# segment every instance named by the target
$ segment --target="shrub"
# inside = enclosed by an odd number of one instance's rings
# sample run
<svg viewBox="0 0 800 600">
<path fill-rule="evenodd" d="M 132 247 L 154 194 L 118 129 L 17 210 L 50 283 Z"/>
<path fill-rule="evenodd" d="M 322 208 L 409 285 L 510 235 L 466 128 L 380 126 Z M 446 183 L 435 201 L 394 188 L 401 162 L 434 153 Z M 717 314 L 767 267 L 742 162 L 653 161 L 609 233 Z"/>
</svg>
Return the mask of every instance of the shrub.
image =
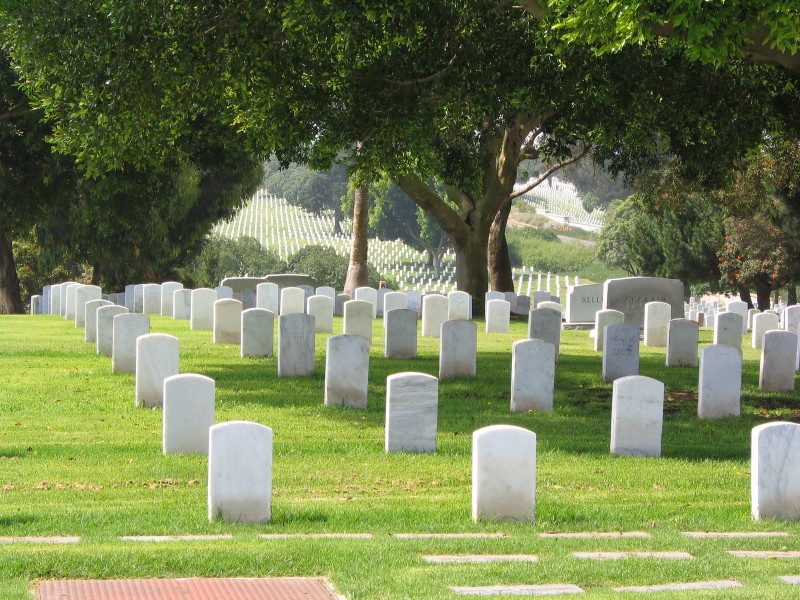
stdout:
<svg viewBox="0 0 800 600">
<path fill-rule="evenodd" d="M 348 258 L 337 254 L 334 248 L 317 245 L 310 245 L 299 250 L 289 258 L 286 267 L 286 272 L 307 274 L 315 278 L 318 286 L 330 286 L 337 290 L 342 290 L 346 279 L 349 262 Z M 382 281 L 387 280 L 372 266 L 368 264 L 368 285 L 377 289 Z M 388 287 L 392 287 L 394 282 L 386 281 Z"/>
<path fill-rule="evenodd" d="M 279 256 L 273 251 L 262 247 L 259 241 L 251 237 L 243 237 L 235 239 L 223 237 L 210 237 L 200 253 L 180 274 L 182 280 L 193 287 L 216 287 L 225 277 L 250 276 L 262 276 L 283 271 L 285 267 Z"/>
</svg>

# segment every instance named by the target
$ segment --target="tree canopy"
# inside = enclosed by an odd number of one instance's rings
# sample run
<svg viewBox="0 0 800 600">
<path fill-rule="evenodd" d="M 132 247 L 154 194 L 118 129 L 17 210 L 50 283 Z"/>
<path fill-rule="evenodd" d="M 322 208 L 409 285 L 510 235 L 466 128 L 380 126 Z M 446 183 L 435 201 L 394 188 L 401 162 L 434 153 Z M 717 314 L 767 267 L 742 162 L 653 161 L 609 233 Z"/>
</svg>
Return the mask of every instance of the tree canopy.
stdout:
<svg viewBox="0 0 800 600">
<path fill-rule="evenodd" d="M 792 0 L 729 0 L 721 2 L 698 2 L 691 0 L 674 0 L 658 3 L 635 0 L 608 2 L 597 0 L 521 0 L 520 4 L 537 17 L 547 19 L 562 38 L 569 42 L 581 42 L 595 45 L 599 52 L 616 51 L 629 44 L 638 44 L 658 37 L 667 38 L 670 43 L 685 50 L 690 58 L 713 64 L 721 64 L 740 58 L 777 65 L 800 75 L 800 7 Z"/>
<path fill-rule="evenodd" d="M 677 155 L 683 171 L 702 181 L 713 184 L 724 166 L 760 141 L 773 112 L 797 110 L 794 82 L 728 61 L 724 69 L 707 68 L 655 43 L 597 57 L 587 47 L 556 43 L 540 20 L 495 0 L 416 2 L 291 2 L 282 4 L 220 1 L 203 3 L 111 0 L 89 5 L 57 5 L 46 0 L 0 0 L 5 37 L 29 90 L 54 122 L 53 139 L 61 150 L 75 154 L 90 174 L 129 162 L 138 166 L 165 158 L 199 115 L 210 115 L 236 127 L 254 153 L 264 157 L 274 152 L 279 161 L 328 165 L 344 152 L 347 169 L 364 183 L 385 171 L 449 234 L 459 260 L 459 287 L 480 298 L 487 287 L 487 265 L 493 273 L 492 286 L 500 290 L 512 285 L 504 230 L 520 160 L 540 159 L 551 169 L 591 148 L 597 160 L 630 174 L 656 166 L 666 154 Z M 426 183 L 432 175 L 445 183 L 447 202 Z"/>
</svg>

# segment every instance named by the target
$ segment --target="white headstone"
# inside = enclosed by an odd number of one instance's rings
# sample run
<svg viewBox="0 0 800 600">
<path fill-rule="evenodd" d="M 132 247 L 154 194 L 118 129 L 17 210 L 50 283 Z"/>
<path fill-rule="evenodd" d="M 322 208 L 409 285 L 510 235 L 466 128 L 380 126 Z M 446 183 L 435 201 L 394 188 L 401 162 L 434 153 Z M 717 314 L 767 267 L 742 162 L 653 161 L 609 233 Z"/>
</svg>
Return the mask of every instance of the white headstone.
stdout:
<svg viewBox="0 0 800 600">
<path fill-rule="evenodd" d="M 209 428 L 214 425 L 215 415 L 215 380 L 199 374 L 179 374 L 165 378 L 163 386 L 162 445 L 163 454 L 208 454 Z"/>
<path fill-rule="evenodd" d="M 392 374 L 387 378 L 386 389 L 385 442 L 385 452 L 407 452 L 432 453 L 436 451 L 438 400 L 438 380 L 432 375 L 410 372 Z"/>
<path fill-rule="evenodd" d="M 600 310 L 596 312 L 595 319 L 595 327 L 594 350 L 601 352 L 603 351 L 603 340 L 605 327 L 612 324 L 623 323 L 624 321 L 624 315 L 622 312 L 614 310 Z"/>
<path fill-rule="evenodd" d="M 766 332 L 763 338 L 763 345 L 761 355 L 759 383 L 759 389 L 766 391 L 794 391 L 798 339 L 796 335 L 787 331 L 772 330 Z M 768 316 L 764 314 L 758 317 Z"/>
<path fill-rule="evenodd" d="M 540 303 L 545 302 L 552 302 L 552 297 L 549 291 L 545 290 L 540 290 L 533 293 L 533 303 L 534 309 L 539 307 Z"/>
<path fill-rule="evenodd" d="M 536 480 L 536 434 L 526 429 L 509 425 L 492 425 L 473 432 L 472 467 L 472 520 L 534 521 L 535 516 Z"/>
<path fill-rule="evenodd" d="M 315 321 L 315 331 L 319 333 L 331 333 L 333 329 L 334 300 L 326 295 L 315 295 L 308 298 L 306 302 L 306 313 L 314 317 Z"/>
<path fill-rule="evenodd" d="M 75 302 L 73 319 L 76 327 L 85 327 L 85 319 L 86 303 L 93 300 L 101 299 L 102 291 L 100 287 L 92 285 L 84 285 L 75 288 Z"/>
<path fill-rule="evenodd" d="M 739 416 L 741 409 L 742 351 L 732 345 L 720 345 L 705 346 L 700 353 L 700 362 L 698 392 L 698 417 L 702 419 L 712 419 Z M 722 313 L 732 315 L 737 318 L 737 326 L 742 316 L 734 313 Z M 741 327 L 738 332 L 741 338 Z"/>
<path fill-rule="evenodd" d="M 62 287 L 59 285 L 53 285 L 51 288 L 51 297 L 50 314 L 55 315 L 60 315 L 61 307 L 61 295 Z"/>
<path fill-rule="evenodd" d="M 143 285 L 143 290 L 142 294 L 143 300 L 143 313 L 159 315 L 161 314 L 161 298 L 162 290 L 160 284 L 151 283 Z"/>
<path fill-rule="evenodd" d="M 393 309 L 385 313 L 386 330 L 385 335 L 385 358 L 411 359 L 417 357 L 417 313 L 410 309 Z"/>
<path fill-rule="evenodd" d="M 161 310 L 160 314 L 163 316 L 173 317 L 174 311 L 174 292 L 183 288 L 183 284 L 178 282 L 170 281 L 161 284 L 161 295 L 160 306 Z"/>
<path fill-rule="evenodd" d="M 800 519 L 800 424 L 786 422 L 773 422 L 756 426 L 751 433 L 751 504 L 753 519 L 781 519 L 796 520 Z"/>
<path fill-rule="evenodd" d="M 213 343 L 237 344 L 241 344 L 241 325 L 242 303 L 238 300 L 226 298 L 214 301 Z"/>
<path fill-rule="evenodd" d="M 324 400 L 325 406 L 340 406 L 357 409 L 365 409 L 367 405 L 369 365 L 369 341 L 360 335 L 342 334 L 330 336 L 327 341 Z"/>
<path fill-rule="evenodd" d="M 698 354 L 699 326 L 696 321 L 688 319 L 674 319 L 670 321 L 668 333 L 666 357 L 666 367 L 683 366 L 698 366 Z"/>
<path fill-rule="evenodd" d="M 255 308 L 242 311 L 241 318 L 241 348 L 240 353 L 241 357 L 269 357 L 273 355 L 274 335 L 274 313 L 265 309 Z"/>
<path fill-rule="evenodd" d="M 272 472 L 273 433 L 271 428 L 256 423 L 239 421 L 234 421 L 211 426 L 209 430 L 208 485 L 208 521 L 222 520 L 237 523 L 264 523 L 271 519 Z"/>
<path fill-rule="evenodd" d="M 134 287 L 133 297 L 134 305 L 134 309 L 132 312 L 139 314 L 143 314 L 144 285 L 145 284 L 136 284 Z"/>
<path fill-rule="evenodd" d="M 402 292 L 389 292 L 384 296 L 383 303 L 383 316 L 384 320 L 383 323 L 385 329 L 386 327 L 386 321 L 388 312 L 395 309 L 408 309 L 408 296 Z"/>
<path fill-rule="evenodd" d="M 794 305 L 786 308 L 783 314 L 783 329 L 798 336 L 800 340 L 800 305 Z M 800 341 L 799 344 L 795 369 L 800 371 Z"/>
<path fill-rule="evenodd" d="M 747 303 L 739 300 L 735 300 L 728 302 L 726 309 L 728 313 L 734 313 L 740 315 L 742 318 L 742 334 L 746 333 L 747 329 L 748 315 L 748 308 Z"/>
<path fill-rule="evenodd" d="M 334 288 L 329 286 L 321 286 L 316 288 L 315 295 L 320 295 L 329 297 L 331 300 L 335 300 L 336 292 Z"/>
<path fill-rule="evenodd" d="M 173 292 L 173 299 L 172 301 L 173 311 L 172 315 L 174 320 L 189 320 L 191 316 L 191 308 L 192 290 L 182 288 Z"/>
<path fill-rule="evenodd" d="M 422 337 L 440 337 L 442 323 L 447 320 L 449 305 L 447 297 L 434 294 L 430 294 L 423 297 L 422 324 Z"/>
<path fill-rule="evenodd" d="M 603 284 L 587 284 L 585 285 L 576 285 L 568 289 L 566 308 L 566 322 L 571 323 L 577 323 L 594 322 L 596 312 L 603 309 Z"/>
<path fill-rule="evenodd" d="M 280 302 L 281 315 L 299 314 L 303 314 L 305 310 L 306 295 L 304 290 L 298 287 L 288 287 L 281 289 Z"/>
<path fill-rule="evenodd" d="M 664 395 L 664 383 L 644 376 L 634 375 L 617 379 L 613 383 L 611 421 L 611 441 L 610 450 L 612 454 L 657 457 L 661 456 L 661 447 Z"/>
<path fill-rule="evenodd" d="M 345 303 L 344 308 L 343 331 L 346 334 L 358 335 L 364 338 L 371 343 L 372 339 L 373 323 L 373 306 L 370 302 L 363 300 L 352 300 Z"/>
<path fill-rule="evenodd" d="M 753 328 L 753 320 L 756 315 L 762 312 L 758 309 L 754 308 L 748 310 L 747 317 L 747 328 L 751 331 Z"/>
<path fill-rule="evenodd" d="M 190 322 L 190 329 L 195 330 L 213 330 L 213 311 L 214 303 L 217 299 L 217 294 L 215 290 L 208 288 L 198 288 L 191 291 Z"/>
<path fill-rule="evenodd" d="M 639 328 L 635 325 L 628 323 L 619 323 L 606 326 L 604 333 L 604 345 L 602 361 L 602 380 L 607 383 L 620 378 L 639 374 Z"/>
<path fill-rule="evenodd" d="M 310 315 L 296 313 L 279 316 L 278 337 L 278 358 L 277 362 L 278 376 L 283 377 L 308 376 L 315 371 L 315 343 L 314 320 Z"/>
<path fill-rule="evenodd" d="M 275 315 L 279 315 L 279 306 L 280 290 L 277 284 L 271 282 L 259 283 L 256 288 L 257 296 L 256 307 L 259 308 L 269 310 Z"/>
<path fill-rule="evenodd" d="M 374 320 L 377 315 L 377 301 L 378 291 L 375 289 L 367 286 L 356 288 L 354 295 L 354 300 L 369 302 L 372 308 L 371 318 Z"/>
<path fill-rule="evenodd" d="M 124 298 L 125 296 L 124 307 L 128 308 L 129 312 L 134 312 L 135 308 L 135 284 L 127 284 L 124 289 Z"/>
<path fill-rule="evenodd" d="M 70 321 L 74 321 L 76 313 L 76 298 L 77 290 L 81 288 L 85 284 L 75 283 L 70 283 L 66 285 L 63 292 L 65 295 L 66 300 L 62 304 L 62 310 L 64 319 Z"/>
<path fill-rule="evenodd" d="M 421 293 L 415 290 L 407 290 L 403 293 L 405 293 L 408 299 L 408 304 L 407 308 L 414 310 L 417 314 L 418 318 L 420 317 L 422 310 L 422 297 Z"/>
<path fill-rule="evenodd" d="M 124 313 L 113 316 L 112 332 L 112 373 L 136 373 L 137 338 L 150 333 L 150 318 L 145 315 L 133 313 Z"/>
<path fill-rule="evenodd" d="M 376 318 L 383 318 L 385 314 L 385 296 L 394 291 L 389 288 L 384 287 L 377 290 L 376 307 Z"/>
<path fill-rule="evenodd" d="M 721 312 L 714 315 L 714 326 L 713 343 L 727 345 L 741 350 L 743 337 L 744 321 L 740 313 L 732 312 Z"/>
<path fill-rule="evenodd" d="M 474 322 L 466 320 L 449 320 L 442 323 L 441 330 L 439 365 L 439 380 L 463 376 L 472 377 L 476 376 L 477 348 L 477 326 Z"/>
<path fill-rule="evenodd" d="M 97 310 L 103 306 L 108 306 L 113 304 L 110 301 L 99 299 L 87 301 L 85 307 L 85 315 L 84 319 L 85 323 L 84 340 L 88 342 L 96 343 L 97 337 Z"/>
<path fill-rule="evenodd" d="M 549 412 L 553 410 L 555 363 L 555 348 L 552 343 L 539 339 L 518 340 L 512 344 L 511 407 L 511 412 L 525 412 L 533 410 Z"/>
<path fill-rule="evenodd" d="M 67 282 L 61 285 L 61 316 L 65 318 L 65 320 L 74 320 L 75 316 L 75 298 L 77 288 L 83 284 L 72 282 Z"/>
<path fill-rule="evenodd" d="M 510 324 L 510 303 L 504 300 L 497 299 L 486 302 L 485 309 L 486 320 L 485 327 L 486 333 L 508 333 Z"/>
<path fill-rule="evenodd" d="M 104 356 L 111 357 L 113 353 L 113 319 L 116 315 L 130 312 L 126 307 L 111 305 L 98 308 L 96 318 L 96 352 Z"/>
<path fill-rule="evenodd" d="M 484 300 L 486 304 L 487 303 L 492 300 L 505 300 L 505 293 L 498 291 L 490 291 L 486 292 Z"/>
<path fill-rule="evenodd" d="M 137 337 L 136 343 L 135 401 L 137 406 L 156 407 L 162 407 L 163 401 L 164 379 L 173 375 L 177 375 L 179 371 L 179 341 L 177 337 L 171 335 L 159 333 L 152 333 Z"/>
<path fill-rule="evenodd" d="M 644 342 L 645 346 L 654 347 L 666 347 L 669 322 L 671 319 L 671 306 L 664 302 L 655 301 L 645 304 L 644 327 Z"/>
<path fill-rule="evenodd" d="M 459 291 L 455 291 L 448 294 L 448 320 L 469 320 L 471 317 L 471 297 L 467 292 Z"/>
<path fill-rule="evenodd" d="M 229 286 L 224 285 L 220 285 L 215 288 L 216 295 L 216 299 L 233 299 L 233 289 Z"/>
<path fill-rule="evenodd" d="M 753 319 L 752 344 L 752 348 L 762 348 L 764 335 L 769 331 L 780 329 L 778 316 L 772 313 L 766 312 L 760 314 L 754 315 Z"/>
<path fill-rule="evenodd" d="M 559 302 L 551 301 L 543 301 L 538 303 L 536 308 L 547 308 L 558 311 L 560 313 L 562 313 L 562 307 Z"/>
<path fill-rule="evenodd" d="M 550 343 L 554 346 L 556 364 L 559 359 L 561 331 L 561 311 L 544 306 L 530 311 L 528 325 L 528 339 L 540 339 Z"/>
</svg>

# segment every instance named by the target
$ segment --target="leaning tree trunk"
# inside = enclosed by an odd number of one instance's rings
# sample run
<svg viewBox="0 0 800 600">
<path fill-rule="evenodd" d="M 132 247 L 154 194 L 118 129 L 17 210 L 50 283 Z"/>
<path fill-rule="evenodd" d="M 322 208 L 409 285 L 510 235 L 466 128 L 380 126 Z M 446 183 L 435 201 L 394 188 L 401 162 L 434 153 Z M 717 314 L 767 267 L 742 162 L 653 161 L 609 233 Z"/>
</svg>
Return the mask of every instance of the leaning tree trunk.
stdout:
<svg viewBox="0 0 800 600">
<path fill-rule="evenodd" d="M 0 314 L 20 314 L 24 313 L 24 309 L 22 301 L 20 285 L 16 270 L 10 234 L 8 228 L 0 228 Z"/>
<path fill-rule="evenodd" d="M 488 242 L 488 262 L 490 286 L 492 290 L 504 292 L 514 292 L 514 285 L 512 267 L 505 233 L 512 202 L 508 199 L 503 202 L 491 225 Z"/>
<path fill-rule="evenodd" d="M 353 240 L 351 250 L 350 261 L 344 288 L 345 293 L 352 295 L 357 288 L 368 285 L 368 232 L 369 190 L 368 186 L 364 185 L 356 188 L 354 198 L 353 229 Z"/>
</svg>

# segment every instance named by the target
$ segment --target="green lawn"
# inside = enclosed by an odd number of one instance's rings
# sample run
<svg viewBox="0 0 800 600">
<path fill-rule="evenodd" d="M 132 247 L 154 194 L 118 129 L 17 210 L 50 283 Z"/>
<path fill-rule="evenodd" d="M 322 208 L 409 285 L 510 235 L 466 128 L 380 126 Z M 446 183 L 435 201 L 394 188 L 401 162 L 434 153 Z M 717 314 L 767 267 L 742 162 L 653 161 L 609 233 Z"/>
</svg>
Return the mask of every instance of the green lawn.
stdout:
<svg viewBox="0 0 800 600">
<path fill-rule="evenodd" d="M 780 575 L 800 575 L 800 560 L 734 559 L 726 549 L 800 550 L 800 526 L 793 522 L 755 522 L 750 518 L 749 431 L 761 422 L 800 419 L 798 394 L 761 393 L 757 388 L 758 355 L 745 340 L 742 418 L 701 422 L 696 416 L 697 369 L 664 367 L 664 349 L 641 348 L 641 373 L 666 382 L 663 459 L 620 457 L 609 455 L 611 386 L 600 381 L 601 361 L 585 331 L 563 331 L 554 413 L 509 413 L 510 343 L 525 337 L 526 322 L 513 322 L 511 334 L 485 334 L 479 320 L 478 378 L 440 382 L 438 451 L 435 455 L 387 454 L 383 451 L 385 378 L 400 371 L 438 372 L 438 341 L 421 337 L 416 361 L 384 359 L 382 325 L 376 321 L 371 358 L 369 408 L 364 412 L 323 407 L 325 335 L 317 335 L 317 374 L 305 379 L 278 379 L 275 359 L 240 359 L 237 346 L 212 345 L 210 331 L 189 331 L 188 322 L 152 316 L 152 331 L 174 334 L 181 339 L 181 372 L 204 374 L 217 380 L 217 422 L 244 419 L 268 425 L 274 429 L 273 520 L 261 526 L 207 522 L 205 457 L 161 455 L 161 411 L 135 407 L 132 375 L 112 375 L 108 358 L 99 356 L 72 324 L 54 316 L 2 316 L 0 330 L 0 536 L 82 536 L 75 545 L 0 544 L 0 598 L 29 599 L 28 590 L 37 579 L 198 576 L 326 576 L 347 599 L 453 598 L 448 585 L 575 583 L 593 598 L 616 597 L 613 587 L 736 578 L 744 588 L 690 594 L 702 598 L 795 598 L 799 590 L 776 579 Z M 536 523 L 529 524 L 470 521 L 471 432 L 497 422 L 518 425 L 538 433 Z M 436 566 L 424 563 L 421 554 L 466 553 L 538 554 L 538 563 Z M 573 557 L 571 552 L 601 550 L 688 551 L 693 560 L 634 559 L 598 562 Z M 647 531 L 650 538 L 575 540 L 541 538 L 540 533 L 554 531 Z M 120 535 L 232 534 L 234 539 L 210 542 L 148 543 L 120 541 Z M 681 531 L 786 531 L 790 537 L 769 539 L 688 539 Z M 258 533 L 372 532 L 373 539 L 259 539 Z M 397 532 L 502 532 L 505 537 L 485 539 L 397 539 Z M 701 344 L 710 344 L 711 330 L 701 330 Z"/>
</svg>

